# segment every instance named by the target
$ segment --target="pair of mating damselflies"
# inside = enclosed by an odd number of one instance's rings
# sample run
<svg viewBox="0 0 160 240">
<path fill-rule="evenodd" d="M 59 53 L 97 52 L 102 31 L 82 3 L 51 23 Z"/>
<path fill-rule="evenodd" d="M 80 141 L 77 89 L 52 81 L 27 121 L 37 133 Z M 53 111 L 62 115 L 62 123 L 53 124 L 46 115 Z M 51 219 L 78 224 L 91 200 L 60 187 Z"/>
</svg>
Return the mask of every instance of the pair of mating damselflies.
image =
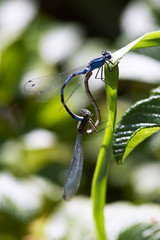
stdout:
<svg viewBox="0 0 160 240">
<path fill-rule="evenodd" d="M 101 119 L 100 115 L 100 111 L 89 89 L 88 85 L 88 81 L 90 77 L 92 74 L 90 71 L 89 73 L 85 75 L 84 82 L 86 91 L 89 98 L 91 102 L 95 109 L 97 117 L 97 120 L 95 124 L 94 123 L 91 117 L 92 113 L 88 110 L 87 109 L 83 109 L 82 108 L 81 113 L 83 117 L 83 120 L 78 122 L 78 134 L 76 140 L 74 149 L 73 156 L 70 166 L 65 183 L 62 192 L 64 200 L 68 201 L 69 200 L 75 195 L 78 189 L 80 184 L 83 167 L 83 156 L 82 139 L 83 135 L 86 135 L 91 134 L 95 131 L 96 133 L 97 131 L 96 127 L 100 124 Z"/>
<path fill-rule="evenodd" d="M 99 71 L 101 71 L 100 79 L 103 81 L 103 67 L 105 63 L 110 71 L 111 71 L 109 64 L 115 65 L 116 62 L 112 63 L 111 58 L 112 58 L 111 53 L 107 51 L 103 51 L 101 57 L 91 60 L 87 66 L 80 69 L 80 68 L 76 70 L 71 74 L 67 78 L 63 83 L 64 76 L 66 76 L 66 73 L 63 74 L 53 75 L 37 78 L 28 81 L 25 85 L 25 91 L 31 93 L 37 93 L 38 100 L 48 100 L 56 95 L 56 85 L 60 83 L 64 84 L 61 86 L 61 101 L 66 110 L 71 116 L 71 117 L 80 122 L 78 126 L 78 134 L 75 145 L 73 156 L 68 174 L 63 190 L 63 196 L 65 200 L 69 199 L 76 193 L 79 186 L 82 172 L 83 164 L 82 136 L 93 133 L 95 130 L 97 133 L 96 127 L 100 124 L 101 120 L 100 111 L 89 89 L 88 82 L 89 79 L 95 69 L 98 69 L 95 78 L 98 78 Z M 72 112 L 66 104 L 66 102 L 69 98 L 74 92 L 84 79 L 85 90 L 88 97 L 95 109 L 97 120 L 95 124 L 93 122 L 91 116 L 92 115 L 88 110 L 84 109 L 81 110 L 82 116 L 79 116 Z M 75 88 L 71 93 L 65 102 L 64 98 L 64 89 L 72 79 L 79 75 L 84 75 Z M 90 125 L 92 129 L 88 129 Z"/>
</svg>

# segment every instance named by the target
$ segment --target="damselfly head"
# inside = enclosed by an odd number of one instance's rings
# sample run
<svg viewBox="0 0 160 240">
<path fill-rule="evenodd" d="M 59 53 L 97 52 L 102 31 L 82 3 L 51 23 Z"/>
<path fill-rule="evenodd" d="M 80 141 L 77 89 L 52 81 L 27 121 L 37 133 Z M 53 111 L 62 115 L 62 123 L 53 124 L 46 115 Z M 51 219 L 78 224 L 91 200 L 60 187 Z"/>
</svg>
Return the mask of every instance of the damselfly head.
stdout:
<svg viewBox="0 0 160 240">
<path fill-rule="evenodd" d="M 107 59 L 111 59 L 112 57 L 111 52 L 104 50 L 106 51 L 102 51 L 102 55 Z"/>
<path fill-rule="evenodd" d="M 81 113 L 84 117 L 87 116 L 92 116 L 92 113 L 87 109 L 81 109 Z"/>
</svg>

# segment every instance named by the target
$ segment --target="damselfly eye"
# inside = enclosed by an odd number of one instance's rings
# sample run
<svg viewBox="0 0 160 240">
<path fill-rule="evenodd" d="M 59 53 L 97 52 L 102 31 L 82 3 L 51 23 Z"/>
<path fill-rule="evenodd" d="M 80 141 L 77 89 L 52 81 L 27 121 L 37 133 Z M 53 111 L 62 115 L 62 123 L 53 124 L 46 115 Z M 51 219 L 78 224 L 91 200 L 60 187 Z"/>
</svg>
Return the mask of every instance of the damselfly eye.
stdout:
<svg viewBox="0 0 160 240">
<path fill-rule="evenodd" d="M 106 51 L 102 51 L 102 55 L 107 59 L 111 59 L 112 58 L 111 53 L 111 52 L 104 50 Z"/>
</svg>

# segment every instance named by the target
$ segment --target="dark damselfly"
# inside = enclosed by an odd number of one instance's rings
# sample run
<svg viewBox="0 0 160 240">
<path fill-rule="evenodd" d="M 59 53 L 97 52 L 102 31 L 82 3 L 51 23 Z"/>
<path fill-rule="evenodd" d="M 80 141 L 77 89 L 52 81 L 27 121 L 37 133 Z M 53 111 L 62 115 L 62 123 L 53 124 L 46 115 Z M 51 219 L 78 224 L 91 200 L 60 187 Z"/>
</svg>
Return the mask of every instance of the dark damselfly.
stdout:
<svg viewBox="0 0 160 240">
<path fill-rule="evenodd" d="M 92 115 L 92 113 L 90 111 L 86 109 L 82 109 L 81 111 L 83 118 L 83 120 L 78 123 L 78 133 L 75 144 L 73 156 L 68 173 L 62 192 L 64 200 L 68 201 L 69 200 L 75 195 L 79 187 L 82 173 L 83 165 L 83 154 L 82 141 L 83 135 L 86 135 L 91 134 L 95 131 L 97 132 L 96 128 L 91 117 Z M 88 128 L 91 127 L 90 129 Z"/>
</svg>

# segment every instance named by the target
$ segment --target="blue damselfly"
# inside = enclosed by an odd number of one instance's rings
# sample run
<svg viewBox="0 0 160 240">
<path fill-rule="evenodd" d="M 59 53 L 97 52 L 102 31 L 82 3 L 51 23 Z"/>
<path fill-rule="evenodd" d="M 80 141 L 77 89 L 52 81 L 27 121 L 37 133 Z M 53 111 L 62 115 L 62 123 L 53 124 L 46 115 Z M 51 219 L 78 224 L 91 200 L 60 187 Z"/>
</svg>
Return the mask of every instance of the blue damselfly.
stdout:
<svg viewBox="0 0 160 240">
<path fill-rule="evenodd" d="M 37 78 L 27 81 L 24 87 L 25 91 L 29 93 L 37 94 L 37 97 L 38 101 L 44 101 L 48 100 L 57 96 L 57 86 L 58 88 L 60 84 L 61 86 L 61 101 L 66 110 L 74 119 L 78 121 L 82 121 L 83 120 L 83 116 L 79 116 L 74 113 L 70 110 L 66 104 L 68 97 L 66 101 L 64 99 L 64 90 L 68 84 L 71 80 L 72 79 L 76 77 L 76 76 L 83 75 L 81 79 L 78 83 L 76 87 L 72 92 L 69 97 L 70 97 L 83 80 L 87 79 L 87 81 L 89 80 L 89 76 L 91 76 L 93 71 L 98 68 L 95 78 L 98 79 L 98 74 L 101 70 L 101 74 L 100 78 L 103 82 L 103 67 L 105 63 L 110 71 L 111 71 L 109 64 L 115 65 L 116 64 L 118 60 L 114 63 L 111 60 L 112 56 L 110 52 L 108 51 L 103 51 L 101 57 L 91 60 L 86 67 L 82 67 L 75 70 L 71 73 L 72 72 L 67 72 L 62 74 L 58 74 L 46 76 L 38 78 Z"/>
</svg>

